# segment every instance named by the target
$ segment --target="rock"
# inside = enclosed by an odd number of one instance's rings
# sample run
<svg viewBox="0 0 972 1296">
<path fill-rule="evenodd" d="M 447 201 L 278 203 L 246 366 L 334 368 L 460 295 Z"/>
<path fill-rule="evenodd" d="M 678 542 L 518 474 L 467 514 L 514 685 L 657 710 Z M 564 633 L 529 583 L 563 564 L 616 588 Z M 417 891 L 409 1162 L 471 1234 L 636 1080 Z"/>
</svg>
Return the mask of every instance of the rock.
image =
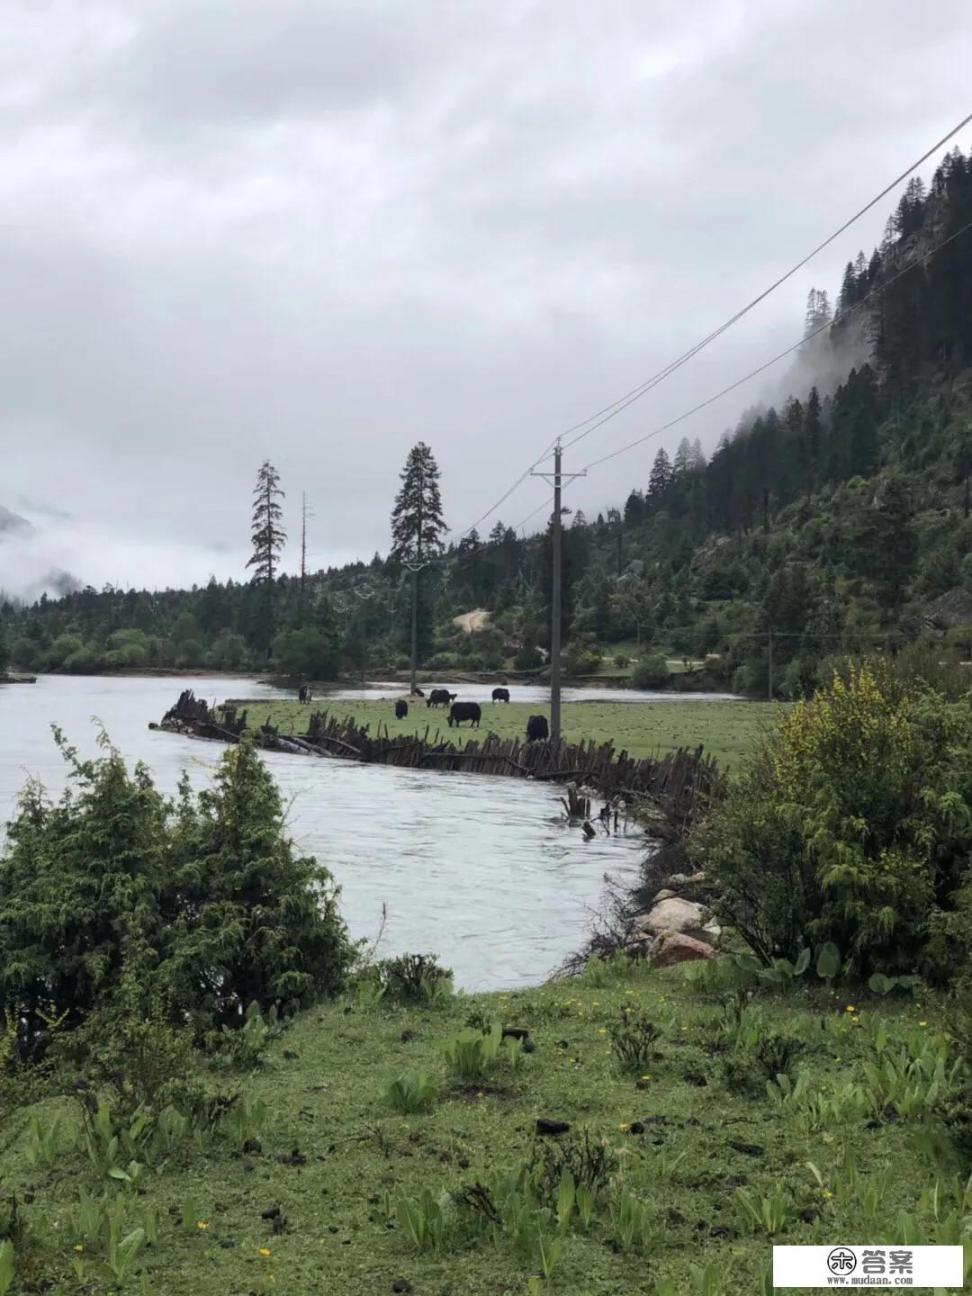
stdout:
<svg viewBox="0 0 972 1296">
<path fill-rule="evenodd" d="M 654 903 L 677 896 L 677 892 L 669 888 L 663 888 L 656 893 L 654 897 Z"/>
<path fill-rule="evenodd" d="M 558 1120 L 545 1118 L 538 1118 L 536 1122 L 536 1132 L 540 1135 L 559 1135 L 569 1132 L 570 1128 L 570 1124 L 566 1122 Z"/>
<path fill-rule="evenodd" d="M 635 925 L 640 930 L 659 934 L 663 932 L 679 932 L 694 928 L 701 928 L 704 924 L 704 910 L 700 904 L 675 896 L 657 902 L 647 914 L 637 917 Z"/>
<path fill-rule="evenodd" d="M 690 961 L 697 961 L 712 958 L 715 952 L 709 944 L 682 933 L 670 932 L 659 937 L 650 950 L 649 955 L 652 966 L 662 968 Z"/>
<path fill-rule="evenodd" d="M 644 935 L 661 935 L 667 933 L 682 933 L 714 946 L 722 932 L 717 924 L 706 921 L 706 909 L 699 903 L 675 895 L 656 902 L 649 912 L 636 918 L 634 925 L 637 933 Z"/>
</svg>

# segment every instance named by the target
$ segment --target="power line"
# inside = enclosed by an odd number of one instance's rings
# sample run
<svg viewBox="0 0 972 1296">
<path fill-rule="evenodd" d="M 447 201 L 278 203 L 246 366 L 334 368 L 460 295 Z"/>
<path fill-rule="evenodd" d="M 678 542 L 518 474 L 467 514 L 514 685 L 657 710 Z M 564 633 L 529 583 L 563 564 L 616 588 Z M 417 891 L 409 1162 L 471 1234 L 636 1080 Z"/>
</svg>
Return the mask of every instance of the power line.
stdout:
<svg viewBox="0 0 972 1296">
<path fill-rule="evenodd" d="M 615 417 L 687 363 L 763 301 L 875 206 L 905 179 L 972 121 L 971 112 L 955 126 L 830 235 L 792 267 L 717 328 L 703 338 L 687 351 L 623 396 L 581 421 L 569 427 L 552 439 L 534 462 L 528 466 L 495 503 L 471 524 L 457 534 L 460 539 L 474 530 L 491 516 L 519 487 L 540 463 L 546 459 L 560 438 L 579 433 L 562 446 L 568 449 Z"/>
<path fill-rule="evenodd" d="M 539 457 L 529 466 L 491 507 L 471 524 L 456 534 L 460 539 L 473 531 L 499 508 L 530 475 L 536 467 L 546 459 L 555 445 L 557 438 L 553 438 L 547 445 Z M 451 529 L 445 533 L 452 534 Z"/>
<path fill-rule="evenodd" d="M 588 463 L 584 469 L 589 470 L 617 457 L 676 426 L 764 372 L 777 363 L 795 352 L 821 333 L 831 328 L 829 320 L 780 353 L 693 407 L 635 440 Z M 945 247 L 972 228 L 971 220 L 957 231 L 937 245 L 919 259 L 911 262 L 888 280 L 878 285 L 839 316 L 839 320 L 845 319 L 860 309 L 875 296 L 886 290 L 906 274 L 924 264 Z"/>
<path fill-rule="evenodd" d="M 564 448 L 569 448 L 609 421 L 681 367 L 763 301 L 773 292 L 792 277 L 820 252 L 826 248 L 972 121 L 971 112 L 954 127 L 837 229 L 785 273 L 717 328 L 664 368 L 620 398 L 565 431 L 562 435 L 567 436 L 576 431 L 580 434 L 566 442 Z"/>
</svg>

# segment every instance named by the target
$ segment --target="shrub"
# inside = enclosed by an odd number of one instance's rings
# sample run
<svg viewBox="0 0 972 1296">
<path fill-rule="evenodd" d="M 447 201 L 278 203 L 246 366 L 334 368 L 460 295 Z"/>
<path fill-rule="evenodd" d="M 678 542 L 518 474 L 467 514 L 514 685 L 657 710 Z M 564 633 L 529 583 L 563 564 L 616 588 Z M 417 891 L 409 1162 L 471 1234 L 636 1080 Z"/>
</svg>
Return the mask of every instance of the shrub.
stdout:
<svg viewBox="0 0 972 1296">
<path fill-rule="evenodd" d="M 544 663 L 543 656 L 539 649 L 531 645 L 525 645 L 518 650 L 513 659 L 514 668 L 521 671 L 538 670 Z"/>
<path fill-rule="evenodd" d="M 620 1021 L 613 1026 L 611 1032 L 612 1049 L 619 1066 L 626 1072 L 639 1075 L 647 1070 L 655 1055 L 655 1045 L 661 1032 L 647 1017 L 633 1013 L 630 1009 L 623 1009 Z"/>
<path fill-rule="evenodd" d="M 223 757 L 212 786 L 194 798 L 186 781 L 175 804 L 160 795 L 141 764 L 130 775 L 120 754 L 101 736 L 106 755 L 84 762 L 57 735 L 70 769 L 68 792 L 53 806 L 35 781 L 24 790 L 0 865 L 0 1029 L 15 1025 L 17 1058 L 32 1061 L 48 1050 L 54 1018 L 67 1032 L 89 1023 L 84 1043 L 110 1039 L 106 1029 L 117 1011 L 134 1032 L 148 1004 L 174 1023 L 192 1019 L 201 1032 L 222 1024 L 242 1025 L 246 1005 L 294 1007 L 341 988 L 354 952 L 338 914 L 331 876 L 311 858 L 298 857 L 284 834 L 280 800 L 272 779 L 250 744 L 231 748 Z M 147 1057 L 152 1051 L 152 1030 L 138 1046 Z M 114 1051 L 122 1059 L 134 1036 Z"/>
<path fill-rule="evenodd" d="M 809 702 L 796 704 L 693 836 L 689 851 L 721 892 L 715 911 L 736 928 L 765 963 L 781 956 L 796 961 L 803 946 L 833 943 L 854 975 L 919 971 L 941 981 L 954 975 L 966 957 L 956 906 L 969 880 L 968 857 L 972 842 L 972 709 L 968 700 L 951 705 L 919 683 L 904 682 L 882 668 L 865 663 L 852 668 Z"/>
<path fill-rule="evenodd" d="M 450 995 L 452 986 L 452 972 L 438 964 L 435 954 L 405 954 L 376 962 L 368 971 L 367 977 L 377 989 L 377 997 L 405 1004 L 426 1004 Z"/>
<path fill-rule="evenodd" d="M 661 687 L 669 682 L 670 673 L 666 659 L 660 653 L 640 660 L 634 667 L 631 678 L 631 684 L 634 689 L 649 690 Z"/>
</svg>

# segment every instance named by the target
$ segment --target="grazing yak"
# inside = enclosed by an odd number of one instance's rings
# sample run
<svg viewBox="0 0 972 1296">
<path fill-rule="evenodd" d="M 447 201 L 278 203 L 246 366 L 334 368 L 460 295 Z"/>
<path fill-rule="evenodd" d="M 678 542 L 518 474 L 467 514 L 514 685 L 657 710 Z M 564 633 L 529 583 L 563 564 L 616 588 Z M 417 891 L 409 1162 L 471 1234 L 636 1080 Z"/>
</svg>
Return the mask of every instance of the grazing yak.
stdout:
<svg viewBox="0 0 972 1296">
<path fill-rule="evenodd" d="M 311 688 L 307 685 L 301 685 L 298 690 L 298 696 L 299 702 L 303 703 L 310 702 L 312 698 Z"/>
<path fill-rule="evenodd" d="M 395 704 L 395 717 L 399 720 L 406 718 L 408 714 L 408 703 L 404 700 L 397 700 Z"/>
<path fill-rule="evenodd" d="M 533 715 L 528 718 L 527 727 L 527 741 L 546 740 L 549 736 L 549 728 L 547 718 L 542 715 Z"/>
<path fill-rule="evenodd" d="M 427 707 L 436 707 L 440 705 L 447 706 L 456 699 L 457 694 L 448 692 L 445 688 L 437 688 L 432 689 L 426 702 Z"/>
<path fill-rule="evenodd" d="M 481 718 L 481 708 L 478 703 L 470 702 L 455 702 L 451 705 L 448 721 L 450 728 L 454 725 L 458 727 L 461 723 L 468 720 L 475 728 L 479 726 Z"/>
<path fill-rule="evenodd" d="M 492 701 L 496 702 L 500 701 L 508 703 L 510 702 L 510 693 L 508 688 L 502 687 L 497 687 L 492 690 Z"/>
</svg>

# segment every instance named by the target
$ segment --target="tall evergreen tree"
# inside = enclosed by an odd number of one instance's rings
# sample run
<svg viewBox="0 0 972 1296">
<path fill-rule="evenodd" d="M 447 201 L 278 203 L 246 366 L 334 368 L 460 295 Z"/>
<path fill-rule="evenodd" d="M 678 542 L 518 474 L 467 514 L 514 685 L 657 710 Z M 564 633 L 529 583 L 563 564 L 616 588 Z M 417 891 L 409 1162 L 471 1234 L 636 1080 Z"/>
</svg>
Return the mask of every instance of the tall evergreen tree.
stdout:
<svg viewBox="0 0 972 1296">
<path fill-rule="evenodd" d="M 673 472 L 670 460 L 664 448 L 660 448 L 655 457 L 649 479 L 648 496 L 650 504 L 658 507 L 668 492 L 673 480 Z"/>
<path fill-rule="evenodd" d="M 673 464 L 673 475 L 675 479 L 685 477 L 692 465 L 692 451 L 690 443 L 687 437 L 683 437 L 677 448 Z"/>
<path fill-rule="evenodd" d="M 431 450 L 424 442 L 419 442 L 410 450 L 400 476 L 401 486 L 395 500 L 391 521 L 392 539 L 391 558 L 400 562 L 420 562 L 439 555 L 442 550 L 441 538 L 445 529 L 439 485 L 439 470 Z"/>
<path fill-rule="evenodd" d="M 416 688 L 416 670 L 422 647 L 428 647 L 431 642 L 432 611 L 422 597 L 421 567 L 442 552 L 442 536 L 445 529 L 439 485 L 439 470 L 430 448 L 423 442 L 418 442 L 410 451 L 400 477 L 402 484 L 396 497 L 391 519 L 392 543 L 390 558 L 410 568 L 412 574 L 409 642 L 411 665 L 411 690 Z"/>
<path fill-rule="evenodd" d="M 265 460 L 258 471 L 257 482 L 253 495 L 253 507 L 251 528 L 252 554 L 246 566 L 254 568 L 252 583 L 263 588 L 264 593 L 254 631 L 254 637 L 259 647 L 269 652 L 274 632 L 274 588 L 280 557 L 286 538 L 282 520 L 282 509 L 279 502 L 285 495 L 279 484 L 279 474 L 269 460 Z"/>
<path fill-rule="evenodd" d="M 811 483 L 815 483 L 819 480 L 823 433 L 821 403 L 817 387 L 813 386 L 810 391 L 806 407 L 804 423 L 804 434 Z"/>
<path fill-rule="evenodd" d="M 815 332 L 823 326 L 830 322 L 832 315 L 829 299 L 827 292 L 812 288 L 808 296 L 805 319 L 805 337 Z"/>
<path fill-rule="evenodd" d="M 624 523 L 626 527 L 631 528 L 638 526 L 643 522 L 645 514 L 645 502 L 641 491 L 636 489 L 631 491 L 626 501 L 624 509 Z"/>
</svg>

